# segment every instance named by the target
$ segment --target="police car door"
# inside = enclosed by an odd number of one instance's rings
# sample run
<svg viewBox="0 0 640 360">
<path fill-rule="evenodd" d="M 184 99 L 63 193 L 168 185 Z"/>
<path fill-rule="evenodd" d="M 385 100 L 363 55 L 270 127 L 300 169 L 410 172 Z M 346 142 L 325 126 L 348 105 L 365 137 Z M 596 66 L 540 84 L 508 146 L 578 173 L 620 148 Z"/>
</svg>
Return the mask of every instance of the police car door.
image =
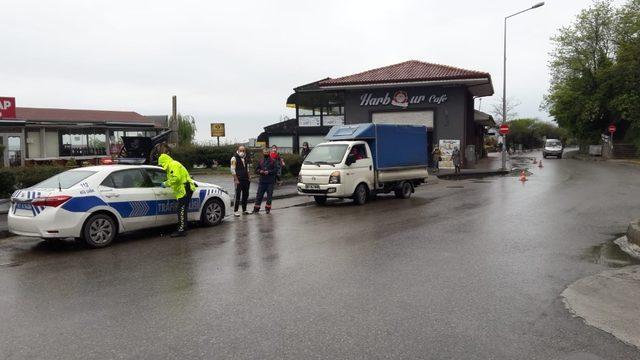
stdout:
<svg viewBox="0 0 640 360">
<path fill-rule="evenodd" d="M 99 191 L 106 202 L 117 211 L 123 220 L 125 231 L 140 229 L 156 226 L 156 200 L 154 189 L 145 173 L 140 169 L 128 169 L 113 172 L 102 182 Z"/>
<path fill-rule="evenodd" d="M 177 201 L 171 188 L 162 188 L 161 184 L 167 180 L 166 172 L 162 169 L 150 168 L 144 168 L 154 186 L 153 189 L 156 197 L 157 217 L 157 223 L 160 225 L 172 224 L 177 222 Z"/>
</svg>

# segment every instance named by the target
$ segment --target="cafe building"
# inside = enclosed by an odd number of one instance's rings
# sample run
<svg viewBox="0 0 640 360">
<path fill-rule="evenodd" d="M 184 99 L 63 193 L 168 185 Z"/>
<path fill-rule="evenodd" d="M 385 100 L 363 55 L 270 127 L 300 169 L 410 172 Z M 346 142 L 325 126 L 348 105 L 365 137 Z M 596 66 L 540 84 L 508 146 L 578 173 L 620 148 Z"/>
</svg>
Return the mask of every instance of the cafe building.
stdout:
<svg viewBox="0 0 640 360">
<path fill-rule="evenodd" d="M 294 88 L 294 93 L 287 98 L 287 106 L 296 109 L 296 118 L 267 126 L 258 139 L 270 145 L 276 145 L 285 151 L 298 152 L 303 143 L 307 142 L 312 147 L 321 142 L 332 126 L 357 123 L 410 124 L 424 125 L 427 129 L 430 152 L 435 144 L 444 144 L 448 146 L 458 146 L 465 157 L 465 165 L 472 164 L 483 155 L 484 134 L 496 124 L 491 116 L 474 109 L 474 98 L 494 95 L 490 73 L 463 69 L 451 66 L 412 60 L 337 78 L 327 78 Z"/>
<path fill-rule="evenodd" d="M 3 150 L 1 154 L 0 166 L 9 167 L 45 163 L 63 163 L 71 159 L 81 162 L 97 163 L 102 158 L 118 154 L 122 145 L 121 136 L 144 136 L 151 137 L 166 129 L 168 121 L 168 116 L 144 116 L 134 111 L 113 111 L 15 107 L 4 112 L 0 118 L 0 146 Z M 16 101 L 9 97 L 5 104 Z"/>
</svg>

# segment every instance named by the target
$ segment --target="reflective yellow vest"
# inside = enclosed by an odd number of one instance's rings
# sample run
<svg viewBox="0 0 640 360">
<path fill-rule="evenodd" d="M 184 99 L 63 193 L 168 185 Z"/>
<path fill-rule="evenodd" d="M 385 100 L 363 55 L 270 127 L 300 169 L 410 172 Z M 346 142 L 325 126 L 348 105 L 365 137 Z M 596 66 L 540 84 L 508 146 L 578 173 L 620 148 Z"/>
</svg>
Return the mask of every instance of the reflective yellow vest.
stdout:
<svg viewBox="0 0 640 360">
<path fill-rule="evenodd" d="M 158 163 L 167 173 L 167 179 L 164 183 L 165 186 L 172 189 L 177 199 L 184 197 L 186 195 L 185 182 L 190 184 L 191 191 L 195 191 L 195 185 L 188 172 L 184 166 L 179 162 L 173 159 L 167 154 L 161 154 L 158 159 Z"/>
</svg>

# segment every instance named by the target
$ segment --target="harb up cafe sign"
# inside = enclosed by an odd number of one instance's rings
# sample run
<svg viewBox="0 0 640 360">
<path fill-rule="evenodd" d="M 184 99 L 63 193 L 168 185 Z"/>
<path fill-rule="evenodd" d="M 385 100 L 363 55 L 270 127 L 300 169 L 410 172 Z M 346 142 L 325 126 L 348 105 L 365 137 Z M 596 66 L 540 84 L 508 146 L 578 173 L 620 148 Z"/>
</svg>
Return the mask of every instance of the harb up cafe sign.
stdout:
<svg viewBox="0 0 640 360">
<path fill-rule="evenodd" d="M 11 97 L 0 97 L 0 119 L 3 119 L 16 118 L 15 98 Z"/>
<path fill-rule="evenodd" d="M 424 103 L 433 104 L 441 104 L 447 101 L 447 94 L 435 95 L 415 95 L 409 96 L 407 92 L 402 90 L 399 90 L 392 94 L 389 92 L 385 93 L 384 96 L 376 96 L 372 93 L 366 93 L 360 96 L 360 106 L 370 106 L 391 105 L 403 108 L 407 108 L 411 104 L 420 104 Z"/>
</svg>

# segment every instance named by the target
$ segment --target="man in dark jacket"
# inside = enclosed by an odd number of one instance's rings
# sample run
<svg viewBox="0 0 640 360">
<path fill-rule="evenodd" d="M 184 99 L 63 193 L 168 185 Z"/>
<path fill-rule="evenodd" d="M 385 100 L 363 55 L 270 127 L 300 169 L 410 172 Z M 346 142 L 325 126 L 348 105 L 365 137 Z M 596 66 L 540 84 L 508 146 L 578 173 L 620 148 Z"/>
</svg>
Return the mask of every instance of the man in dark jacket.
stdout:
<svg viewBox="0 0 640 360">
<path fill-rule="evenodd" d="M 231 172 L 233 174 L 235 187 L 235 193 L 234 214 L 236 217 L 240 216 L 239 209 L 241 203 L 243 214 L 248 214 L 247 209 L 247 202 L 249 194 L 250 180 L 248 169 L 248 164 L 246 150 L 244 146 L 240 145 L 230 162 Z"/>
<path fill-rule="evenodd" d="M 308 142 L 303 142 L 302 149 L 300 150 L 300 154 L 302 158 L 303 162 L 309 154 L 311 150 L 310 149 Z"/>
<path fill-rule="evenodd" d="M 271 209 L 273 191 L 276 180 L 277 166 L 276 160 L 271 157 L 269 149 L 265 148 L 263 151 L 263 156 L 256 168 L 256 174 L 260 175 L 259 183 L 253 211 L 254 214 L 259 213 L 262 200 L 266 192 L 267 198 L 265 208 L 266 213 L 269 214 Z"/>
</svg>

